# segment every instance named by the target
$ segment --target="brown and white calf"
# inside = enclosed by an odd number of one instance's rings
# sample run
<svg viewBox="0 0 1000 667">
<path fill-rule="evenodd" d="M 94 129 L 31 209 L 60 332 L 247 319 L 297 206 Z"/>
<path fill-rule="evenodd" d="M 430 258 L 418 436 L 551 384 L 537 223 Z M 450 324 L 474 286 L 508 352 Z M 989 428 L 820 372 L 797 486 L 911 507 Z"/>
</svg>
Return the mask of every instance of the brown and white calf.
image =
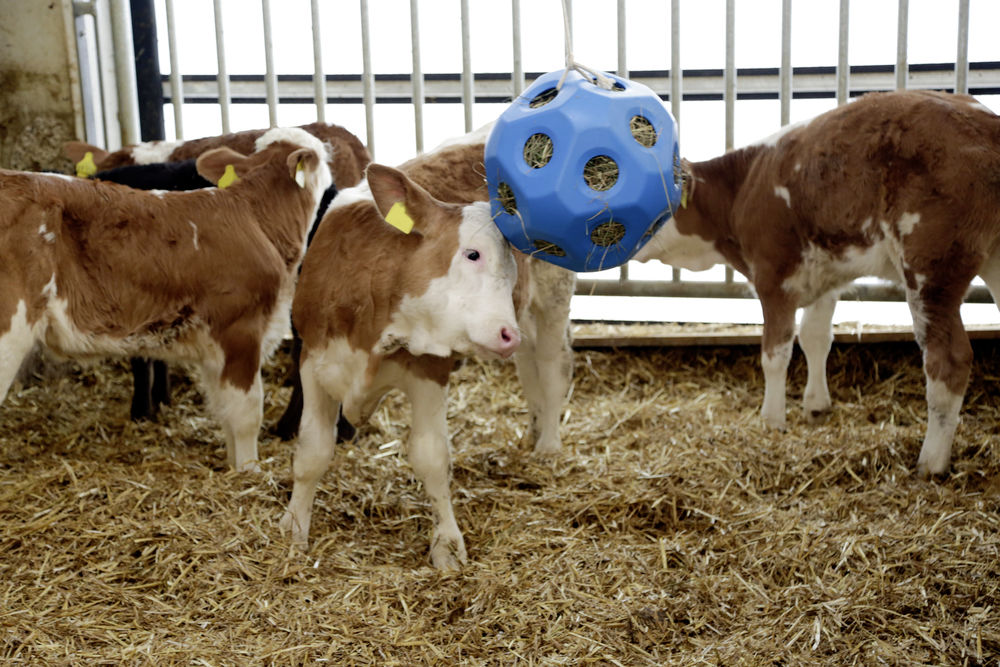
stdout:
<svg viewBox="0 0 1000 667">
<path fill-rule="evenodd" d="M 184 141 L 149 141 L 124 147 L 113 152 L 79 141 L 66 142 L 64 151 L 74 164 L 78 175 L 116 182 L 143 189 L 188 190 L 206 186 L 194 167 L 194 160 L 204 152 L 213 148 L 227 147 L 244 154 L 253 153 L 255 141 L 267 130 L 257 129 Z M 364 169 L 371 160 L 368 151 L 356 136 L 338 125 L 316 122 L 300 127 L 327 144 L 334 184 L 340 187 L 352 187 L 362 180 Z M 161 361 L 132 358 L 134 389 L 131 414 L 133 420 L 155 417 L 159 404 L 169 402 L 168 375 L 166 365 Z M 297 427 L 297 422 L 284 417 L 275 429 L 284 438 L 289 437 L 289 431 Z M 326 199 L 320 206 L 325 210 Z M 332 197 L 333 187 L 327 196 Z"/>
<path fill-rule="evenodd" d="M 239 178 L 225 189 L 209 188 L 188 192 L 141 191 L 115 184 L 54 175 L 0 171 L 0 400 L 4 399 L 19 365 L 37 342 L 66 357 L 141 356 L 194 363 L 200 370 L 208 401 L 225 432 L 229 465 L 241 470 L 256 468 L 256 444 L 262 413 L 261 360 L 275 348 L 287 329 L 289 306 L 307 235 L 321 196 L 331 182 L 327 150 L 320 140 L 298 128 L 269 130 L 256 141 L 257 151 L 248 157 L 224 148 L 206 152 L 197 160 L 200 173 L 216 183 L 230 164 Z"/>
<path fill-rule="evenodd" d="M 78 175 L 91 176 L 94 172 L 125 166 L 177 162 L 197 158 L 204 152 L 213 148 L 227 147 L 244 154 L 254 152 L 255 141 L 268 130 L 258 129 L 183 141 L 150 141 L 124 147 L 112 152 L 81 142 L 69 142 L 64 145 L 64 152 L 77 168 Z M 328 144 L 332 177 L 338 188 L 352 187 L 361 181 L 365 167 L 371 160 L 370 154 L 358 138 L 346 129 L 338 125 L 316 122 L 299 127 Z M 90 153 L 89 161 L 85 156 Z"/>
<path fill-rule="evenodd" d="M 635 257 L 642 262 L 651 258 L 696 271 L 724 261 L 748 277 L 756 290 L 763 312 L 762 366 L 766 380 L 762 416 L 773 428 L 785 425 L 785 376 L 791 355 L 797 307 L 806 306 L 799 336 L 810 369 L 803 402 L 808 412 L 819 414 L 831 406 L 824 369 L 832 338 L 830 324 L 838 292 L 856 277 L 876 275 L 904 286 L 925 371 L 928 424 L 917 465 L 921 475 L 946 472 L 973 354 L 958 311 L 971 280 L 979 274 L 997 299 L 1000 294 L 1000 118 L 972 97 L 927 91 L 871 93 L 807 122 L 789 127 L 764 141 L 691 166 L 687 205 Z"/>
<path fill-rule="evenodd" d="M 484 131 L 401 165 L 401 171 L 370 165 L 366 184 L 339 193 L 306 254 L 293 306 L 293 320 L 303 340 L 301 371 L 305 407 L 293 467 L 295 487 L 280 526 L 302 547 L 307 543 L 316 487 L 332 458 L 338 404 L 353 424 L 365 420 L 388 389 L 399 388 L 410 398 L 412 414 L 408 453 L 412 469 L 431 497 L 433 520 L 430 555 L 433 565 L 448 569 L 466 561 L 464 540 L 455 519 L 450 496 L 451 465 L 446 416 L 447 382 L 460 354 L 509 357 L 522 341 L 515 358 L 531 413 L 535 452 L 548 453 L 560 450 L 559 415 L 569 387 L 572 365 L 567 324 L 575 274 L 513 252 L 492 221 L 482 169 Z M 385 222 L 401 204 L 413 222 L 413 232 L 404 233 Z"/>
</svg>

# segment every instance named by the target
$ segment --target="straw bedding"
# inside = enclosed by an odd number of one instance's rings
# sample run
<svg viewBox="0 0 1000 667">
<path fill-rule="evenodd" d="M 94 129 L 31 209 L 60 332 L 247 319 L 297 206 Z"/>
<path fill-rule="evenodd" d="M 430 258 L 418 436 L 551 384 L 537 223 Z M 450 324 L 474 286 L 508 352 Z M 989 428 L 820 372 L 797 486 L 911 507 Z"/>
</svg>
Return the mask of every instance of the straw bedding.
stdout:
<svg viewBox="0 0 1000 667">
<path fill-rule="evenodd" d="M 429 507 L 404 458 L 408 406 L 391 395 L 354 442 L 340 447 L 319 491 L 308 554 L 291 551 L 276 527 L 290 490 L 290 445 L 264 437 L 261 475 L 226 472 L 221 437 L 189 382 L 178 374 L 175 401 L 156 424 L 126 421 L 130 382 L 124 364 L 100 364 L 15 390 L 0 410 L 0 655 L 6 664 L 388 665 L 995 664 L 1000 657 L 1000 452 L 997 448 L 1000 343 L 984 341 L 975 343 L 977 359 L 948 478 L 926 481 L 912 474 L 924 427 L 923 380 L 914 343 L 836 346 L 829 362 L 836 410 L 824 425 L 809 426 L 796 409 L 806 371 L 800 355 L 793 362 L 789 428 L 783 434 L 765 430 L 757 416 L 763 389 L 756 348 L 654 348 L 619 351 L 577 350 L 574 386 L 564 425 L 565 454 L 538 461 L 519 442 L 527 418 L 512 364 L 470 361 L 454 377 L 449 415 L 455 451 L 453 497 L 471 560 L 460 572 L 440 573 L 427 566 Z M 266 425 L 275 422 L 287 397 L 280 353 L 268 375 Z"/>
</svg>

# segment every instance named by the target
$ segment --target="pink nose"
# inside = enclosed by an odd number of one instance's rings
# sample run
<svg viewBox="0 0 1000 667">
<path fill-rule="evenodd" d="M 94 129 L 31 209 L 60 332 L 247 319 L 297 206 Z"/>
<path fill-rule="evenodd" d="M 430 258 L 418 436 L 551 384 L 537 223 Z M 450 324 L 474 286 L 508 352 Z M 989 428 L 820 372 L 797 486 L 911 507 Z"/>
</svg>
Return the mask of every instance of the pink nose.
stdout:
<svg viewBox="0 0 1000 667">
<path fill-rule="evenodd" d="M 510 357 L 516 350 L 520 344 L 521 338 L 517 330 L 505 326 L 501 328 L 497 342 L 496 351 L 504 358 Z"/>
</svg>

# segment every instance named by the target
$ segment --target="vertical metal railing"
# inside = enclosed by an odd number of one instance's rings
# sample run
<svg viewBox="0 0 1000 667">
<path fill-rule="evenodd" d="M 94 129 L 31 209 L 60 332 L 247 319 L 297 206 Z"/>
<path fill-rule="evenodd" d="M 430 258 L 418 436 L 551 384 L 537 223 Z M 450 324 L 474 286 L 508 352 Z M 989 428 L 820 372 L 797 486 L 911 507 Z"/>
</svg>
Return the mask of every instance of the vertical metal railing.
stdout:
<svg viewBox="0 0 1000 667">
<path fill-rule="evenodd" d="M 137 143 L 140 139 L 138 101 L 132 33 L 131 13 L 126 0 L 111 0 L 111 14 L 114 49 L 115 68 L 118 75 L 117 80 L 118 103 L 122 142 L 126 144 Z"/>
<path fill-rule="evenodd" d="M 617 74 L 625 79 L 629 77 L 626 48 L 627 41 L 626 10 L 626 4 L 625 0 L 617 0 L 616 20 L 617 26 Z M 629 278 L 629 269 L 627 261 L 619 267 L 619 281 L 627 281 Z"/>
<path fill-rule="evenodd" d="M 218 66 L 217 82 L 218 88 L 218 98 L 220 106 L 222 133 L 230 133 L 230 84 L 226 64 L 222 8 L 222 0 L 213 0 L 214 12 L 217 60 Z"/>
<path fill-rule="evenodd" d="M 471 132 L 473 127 L 474 80 L 471 59 L 471 44 L 470 29 L 469 0 L 460 0 L 461 16 L 462 84 L 462 100 L 464 115 L 464 127 L 466 133 Z"/>
<path fill-rule="evenodd" d="M 184 139 L 183 120 L 183 102 L 184 98 L 182 78 L 179 66 L 179 54 L 176 37 L 177 31 L 174 9 L 174 0 L 165 0 L 165 7 L 167 26 L 169 59 L 171 71 L 170 76 L 170 88 L 174 117 L 175 135 L 177 139 Z"/>
<path fill-rule="evenodd" d="M 421 61 L 418 4 L 417 0 L 410 0 L 411 47 L 412 71 L 412 94 L 414 110 L 415 142 L 416 152 L 421 154 L 424 149 L 424 122 L 423 118 L 424 104 L 424 85 Z"/>
<path fill-rule="evenodd" d="M 512 97 L 515 98 L 520 96 L 524 89 L 524 73 L 522 55 L 520 0 L 512 0 L 512 85 Z"/>
<path fill-rule="evenodd" d="M 736 83 L 735 50 L 735 0 L 726 0 L 725 17 L 725 46 L 724 91 L 723 95 L 725 110 L 725 150 L 730 150 L 734 147 Z"/>
<path fill-rule="evenodd" d="M 955 92 L 964 94 L 968 92 L 968 76 L 969 68 L 968 53 L 969 21 L 969 0 L 959 0 L 958 29 L 956 63 L 956 71 Z"/>
<path fill-rule="evenodd" d="M 274 66 L 272 27 L 270 5 L 270 0 L 261 0 L 263 25 L 263 41 L 265 60 L 265 77 L 266 99 L 268 109 L 269 127 L 274 127 L 278 126 L 277 117 L 277 78 Z"/>
<path fill-rule="evenodd" d="M 680 0 L 671 0 L 670 30 L 671 40 L 670 89 L 671 110 L 679 130 L 681 119 L 682 84 L 683 78 L 682 74 L 681 61 L 680 41 L 681 37 Z M 671 271 L 671 282 L 678 284 L 681 280 L 681 270 L 674 267 Z"/>
<path fill-rule="evenodd" d="M 849 78 L 850 74 L 848 57 L 849 41 L 849 16 L 850 0 L 840 0 L 838 43 L 838 57 L 836 71 L 836 98 L 838 106 L 848 102 L 849 92 Z"/>
<path fill-rule="evenodd" d="M 313 42 L 313 50 L 314 70 L 313 74 L 314 92 L 314 99 L 318 122 L 326 122 L 326 81 L 322 59 L 322 42 L 321 23 L 319 7 L 319 0 L 311 0 L 311 23 Z"/>
<path fill-rule="evenodd" d="M 368 149 L 372 156 L 375 156 L 374 98 L 374 75 L 371 63 L 371 48 L 368 0 L 360 0 L 360 15 L 362 43 L 362 65 L 363 69 L 362 76 L 363 102 L 365 108 L 366 130 L 366 137 Z"/>
<path fill-rule="evenodd" d="M 908 72 L 908 13 L 909 5 L 908 0 L 899 0 L 898 5 L 897 32 L 897 50 L 895 70 L 896 90 L 902 90 L 907 88 Z"/>
<path fill-rule="evenodd" d="M 679 126 L 681 118 L 682 78 L 680 48 L 680 0 L 671 0 L 670 36 L 671 40 L 670 83 L 670 97 L 672 113 Z"/>
<path fill-rule="evenodd" d="M 724 103 L 725 107 L 725 151 L 733 150 L 735 138 L 736 67 L 735 62 L 735 0 L 726 0 L 725 37 Z M 734 281 L 734 272 L 730 265 L 725 265 L 725 281 L 728 285 Z"/>
<path fill-rule="evenodd" d="M 784 126 L 789 123 L 792 92 L 791 41 L 791 30 L 792 4 L 791 0 L 782 0 L 781 37 L 781 54 L 780 59 L 779 84 L 780 125 Z"/>
</svg>

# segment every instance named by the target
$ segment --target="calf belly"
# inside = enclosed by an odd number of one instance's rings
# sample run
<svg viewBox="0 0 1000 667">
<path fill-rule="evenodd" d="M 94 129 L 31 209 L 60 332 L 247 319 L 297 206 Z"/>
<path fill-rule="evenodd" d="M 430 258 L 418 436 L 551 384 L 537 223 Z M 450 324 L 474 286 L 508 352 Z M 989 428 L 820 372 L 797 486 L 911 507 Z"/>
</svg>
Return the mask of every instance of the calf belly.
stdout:
<svg viewBox="0 0 1000 667">
<path fill-rule="evenodd" d="M 86 332 L 79 329 L 67 314 L 65 301 L 56 299 L 50 302 L 45 314 L 35 327 L 37 337 L 49 350 L 58 355 L 78 359 L 137 356 L 182 362 L 194 362 L 205 358 L 207 349 L 217 347 L 211 340 L 206 326 L 198 321 L 190 320 L 155 331 L 137 332 L 122 336 L 115 336 Z"/>
</svg>

